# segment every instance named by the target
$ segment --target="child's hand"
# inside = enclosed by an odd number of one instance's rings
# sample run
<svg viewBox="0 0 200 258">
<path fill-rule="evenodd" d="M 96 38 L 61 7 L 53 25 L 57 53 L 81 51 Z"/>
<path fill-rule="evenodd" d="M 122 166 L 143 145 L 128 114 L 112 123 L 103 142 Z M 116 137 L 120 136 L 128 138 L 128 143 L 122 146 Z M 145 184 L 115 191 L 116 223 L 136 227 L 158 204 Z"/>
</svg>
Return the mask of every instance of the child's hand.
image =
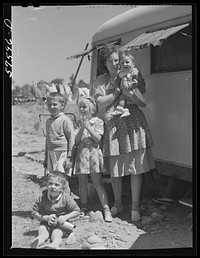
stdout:
<svg viewBox="0 0 200 258">
<path fill-rule="evenodd" d="M 48 223 L 50 226 L 54 226 L 57 225 L 57 216 L 54 214 L 50 214 L 52 215 L 49 215 Z"/>
<path fill-rule="evenodd" d="M 66 221 L 65 216 L 61 216 L 63 215 L 59 216 L 58 221 L 57 220 L 58 224 L 63 225 L 65 221 Z"/>
<path fill-rule="evenodd" d="M 81 121 L 82 125 L 82 128 L 86 128 L 86 129 L 90 127 L 89 119 L 87 117 L 83 116 Z"/>
<path fill-rule="evenodd" d="M 120 85 L 123 90 L 124 88 L 127 89 L 129 88 L 129 84 L 128 83 L 127 78 L 123 78 Z"/>
<path fill-rule="evenodd" d="M 88 128 L 89 130 L 90 126 L 89 120 L 85 120 L 84 122 L 84 126 L 87 130 Z"/>
<path fill-rule="evenodd" d="M 137 79 L 133 79 L 133 80 L 129 82 L 129 86 L 128 89 L 133 89 L 137 87 L 138 85 L 138 80 Z"/>
<path fill-rule="evenodd" d="M 138 70 L 137 68 L 133 68 L 132 73 L 134 76 L 138 76 L 139 71 Z"/>
<path fill-rule="evenodd" d="M 81 128 L 84 128 L 85 126 L 86 118 L 87 120 L 86 116 L 82 116 L 80 120 Z"/>
<path fill-rule="evenodd" d="M 72 166 L 72 162 L 70 158 L 68 157 L 65 161 L 63 165 L 63 166 L 65 169 L 66 170 L 70 169 Z"/>
</svg>

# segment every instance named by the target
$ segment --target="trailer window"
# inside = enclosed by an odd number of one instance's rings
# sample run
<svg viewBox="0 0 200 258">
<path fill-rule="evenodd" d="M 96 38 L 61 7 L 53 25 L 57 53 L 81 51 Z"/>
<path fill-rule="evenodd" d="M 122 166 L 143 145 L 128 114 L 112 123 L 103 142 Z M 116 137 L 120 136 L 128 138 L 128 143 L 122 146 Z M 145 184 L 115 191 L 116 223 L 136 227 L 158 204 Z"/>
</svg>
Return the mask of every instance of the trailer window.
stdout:
<svg viewBox="0 0 200 258">
<path fill-rule="evenodd" d="M 191 23 L 189 26 L 183 29 L 177 33 L 173 35 L 166 40 L 165 40 L 161 46 L 157 46 L 155 47 L 151 46 L 151 73 L 160 73 L 176 71 L 187 70 L 191 70 L 192 68 L 192 32 Z"/>
</svg>

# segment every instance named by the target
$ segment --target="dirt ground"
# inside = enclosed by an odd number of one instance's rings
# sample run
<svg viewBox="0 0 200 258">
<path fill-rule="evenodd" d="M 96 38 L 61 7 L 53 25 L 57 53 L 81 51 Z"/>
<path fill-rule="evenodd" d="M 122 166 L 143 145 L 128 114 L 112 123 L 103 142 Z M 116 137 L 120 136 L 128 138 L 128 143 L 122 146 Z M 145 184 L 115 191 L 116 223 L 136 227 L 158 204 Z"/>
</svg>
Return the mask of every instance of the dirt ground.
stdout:
<svg viewBox="0 0 200 258">
<path fill-rule="evenodd" d="M 152 199 L 152 195 L 147 189 L 143 190 L 140 209 L 142 218 L 140 222 L 133 224 L 130 218 L 131 201 L 129 183 L 129 177 L 124 181 L 123 204 L 124 209 L 110 224 L 99 220 L 91 221 L 91 217 L 80 218 L 72 222 L 77 226 L 74 230 L 74 238 L 68 243 L 67 236 L 63 238 L 63 242 L 61 246 L 60 254 L 67 254 L 67 251 L 93 249 L 105 249 L 109 251 L 114 250 L 118 251 L 117 255 L 124 254 L 134 251 L 138 251 L 147 255 L 153 250 L 157 253 L 163 253 L 170 250 L 175 254 L 192 250 L 193 246 L 193 232 L 191 214 L 191 208 L 182 205 L 178 203 L 174 203 L 170 206 L 156 204 Z M 43 168 L 42 163 L 44 156 L 44 146 L 45 138 L 43 134 L 41 124 L 39 123 L 37 106 L 34 102 L 30 104 L 16 105 L 12 107 L 12 245 L 10 248 L 14 250 L 21 249 L 26 249 L 27 254 L 37 251 L 45 251 L 41 249 L 36 250 L 30 249 L 30 245 L 36 236 L 39 222 L 31 217 L 31 211 L 35 198 L 44 187 L 43 182 Z M 89 188 L 91 209 L 95 212 L 102 211 L 97 195 L 90 183 Z M 78 183 L 77 178 L 73 176 L 70 182 L 70 185 L 76 201 L 79 203 L 78 189 Z M 108 179 L 105 186 L 109 196 L 110 206 L 113 204 L 113 193 Z M 99 256 L 102 252 L 103 251 L 99 251 Z"/>
</svg>

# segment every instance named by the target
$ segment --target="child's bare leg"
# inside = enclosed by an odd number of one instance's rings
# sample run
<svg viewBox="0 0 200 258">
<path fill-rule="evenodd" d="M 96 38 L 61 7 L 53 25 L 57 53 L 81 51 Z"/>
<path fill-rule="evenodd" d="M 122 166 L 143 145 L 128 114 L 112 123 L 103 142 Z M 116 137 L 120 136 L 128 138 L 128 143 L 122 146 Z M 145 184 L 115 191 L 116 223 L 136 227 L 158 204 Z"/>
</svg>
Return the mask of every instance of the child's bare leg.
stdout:
<svg viewBox="0 0 200 258">
<path fill-rule="evenodd" d="M 69 176 L 65 174 L 66 178 L 65 189 L 66 192 L 69 193 L 70 196 L 71 190 L 69 184 L 69 179 L 70 177 Z"/>
<path fill-rule="evenodd" d="M 108 207 L 108 199 L 107 194 L 104 187 L 102 180 L 102 176 L 101 173 L 96 173 L 98 174 L 91 174 L 92 181 L 95 188 L 98 194 L 98 196 L 102 205 L 103 208 Z"/>
<path fill-rule="evenodd" d="M 86 175 L 78 175 L 79 183 L 79 192 L 81 204 L 81 208 L 87 208 L 88 196 L 88 176 Z"/>
<path fill-rule="evenodd" d="M 47 246 L 51 248 L 59 249 L 61 244 L 62 244 L 63 232 L 61 229 L 57 228 L 56 228 L 52 231 L 51 238 L 51 243 Z"/>
<path fill-rule="evenodd" d="M 95 188 L 98 194 L 98 196 L 100 200 L 102 207 L 103 207 L 105 220 L 107 222 L 111 222 L 112 220 L 111 212 L 108 203 L 108 198 L 107 193 L 105 189 L 103 184 L 102 177 L 101 173 L 96 173 L 98 174 L 91 174 L 91 177 Z"/>
<path fill-rule="evenodd" d="M 47 226 L 41 225 L 40 224 L 38 231 L 38 235 L 34 241 L 32 242 L 31 247 L 32 248 L 37 248 L 39 247 L 47 241 L 49 237 L 49 232 L 46 227 Z"/>
</svg>

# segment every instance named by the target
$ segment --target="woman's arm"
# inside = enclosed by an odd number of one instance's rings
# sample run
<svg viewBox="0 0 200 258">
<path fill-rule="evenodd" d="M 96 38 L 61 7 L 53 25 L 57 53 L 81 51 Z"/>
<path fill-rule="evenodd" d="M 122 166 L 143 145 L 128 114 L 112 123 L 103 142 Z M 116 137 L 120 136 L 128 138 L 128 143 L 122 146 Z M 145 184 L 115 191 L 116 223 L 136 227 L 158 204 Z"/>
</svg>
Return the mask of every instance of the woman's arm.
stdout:
<svg viewBox="0 0 200 258">
<path fill-rule="evenodd" d="M 141 93 L 139 89 L 138 88 L 134 88 L 136 89 L 129 91 L 131 90 L 125 89 L 123 90 L 123 94 L 130 98 L 133 103 L 141 107 L 146 107 L 146 101 L 144 97 Z"/>
<path fill-rule="evenodd" d="M 107 107 L 112 104 L 121 93 L 121 90 L 119 88 L 115 88 L 115 91 L 112 93 L 108 95 L 103 96 L 99 96 L 96 98 L 98 107 L 100 110 Z"/>
</svg>

